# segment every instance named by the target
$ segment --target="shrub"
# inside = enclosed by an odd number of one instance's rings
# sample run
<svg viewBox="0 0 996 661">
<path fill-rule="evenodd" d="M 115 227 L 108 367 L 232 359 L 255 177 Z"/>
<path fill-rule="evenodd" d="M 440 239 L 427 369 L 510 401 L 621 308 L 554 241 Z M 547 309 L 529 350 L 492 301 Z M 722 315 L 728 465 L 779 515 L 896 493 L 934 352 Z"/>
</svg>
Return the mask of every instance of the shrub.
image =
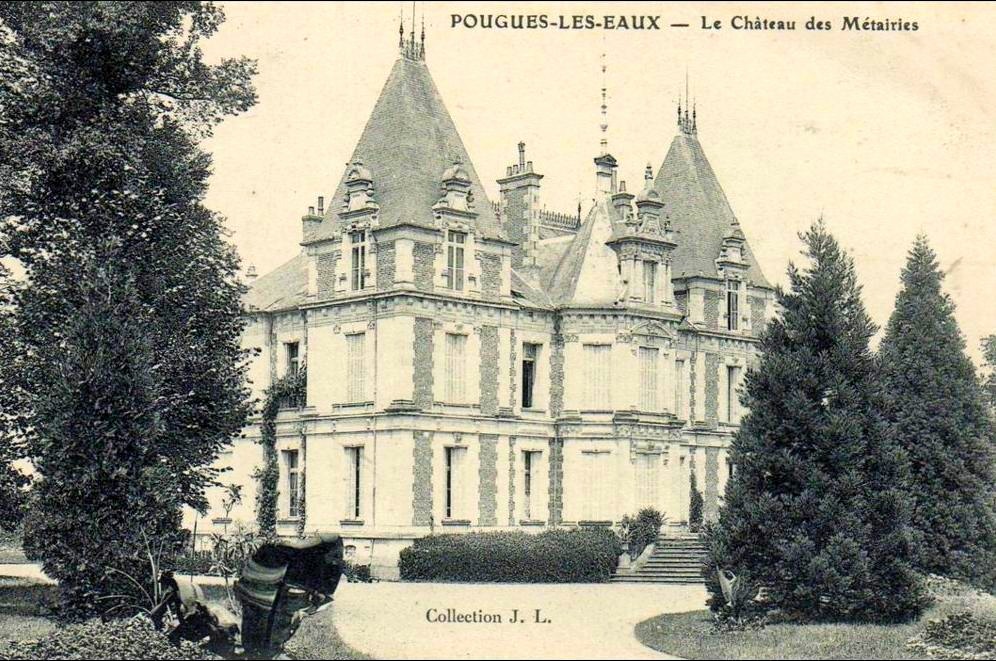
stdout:
<svg viewBox="0 0 996 661">
<path fill-rule="evenodd" d="M 702 526 L 703 520 L 703 511 L 704 503 L 702 494 L 697 487 L 697 483 L 694 469 L 690 474 L 690 492 L 689 515 L 689 529 L 693 532 L 699 532 Z"/>
<path fill-rule="evenodd" d="M 184 640 L 177 645 L 171 644 L 163 633 L 156 631 L 148 618 L 141 616 L 126 620 L 113 620 L 109 621 L 91 620 L 85 623 L 59 627 L 41 639 L 33 641 L 11 642 L 6 645 L 0 644 L 0 659 L 65 659 L 72 660 L 95 659 L 163 659 L 170 660 L 191 659 L 195 660 L 219 658 L 193 643 Z"/>
<path fill-rule="evenodd" d="M 947 659 L 996 659 L 996 621 L 986 620 L 975 617 L 972 613 L 966 611 L 948 615 L 943 618 L 929 621 L 923 631 L 908 642 L 907 647 L 918 654 L 922 654 L 930 658 Z"/>
<path fill-rule="evenodd" d="M 535 535 L 519 532 L 497 532 L 433 535 L 416 540 L 414 544 L 401 552 L 399 563 L 401 579 L 411 581 L 561 583 L 607 582 L 615 568 L 622 549 L 621 542 L 612 530 L 605 528 L 580 528 L 576 529 L 551 529 Z"/>
<path fill-rule="evenodd" d="M 174 574 L 218 575 L 212 572 L 213 566 L 213 562 L 210 551 L 188 551 L 176 557 L 174 564 Z"/>
<path fill-rule="evenodd" d="M 374 581 L 371 575 L 371 569 L 369 564 L 359 565 L 347 561 L 343 568 L 343 572 L 348 582 L 357 582 L 370 583 Z"/>
<path fill-rule="evenodd" d="M 636 517 L 625 516 L 622 521 L 621 530 L 622 540 L 628 543 L 630 557 L 636 559 L 650 544 L 655 543 L 659 536 L 661 527 L 664 521 L 663 515 L 657 510 L 653 508 L 644 508 L 639 511 Z"/>
</svg>

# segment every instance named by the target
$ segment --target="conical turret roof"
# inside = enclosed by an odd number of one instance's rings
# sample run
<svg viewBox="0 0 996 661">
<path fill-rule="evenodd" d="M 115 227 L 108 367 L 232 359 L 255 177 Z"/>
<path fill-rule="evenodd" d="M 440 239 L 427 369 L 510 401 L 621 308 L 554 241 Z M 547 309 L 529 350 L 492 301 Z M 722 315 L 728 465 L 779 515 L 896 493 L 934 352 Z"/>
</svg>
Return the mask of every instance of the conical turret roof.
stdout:
<svg viewBox="0 0 996 661">
<path fill-rule="evenodd" d="M 440 199 L 440 188 L 444 173 L 457 161 L 470 180 L 477 231 L 485 238 L 501 238 L 501 228 L 459 134 L 423 59 L 402 55 L 395 62 L 349 162 L 360 162 L 370 173 L 373 185 L 373 198 L 379 207 L 379 226 L 383 228 L 403 224 L 434 227 L 432 207 Z M 322 224 L 310 240 L 330 239 L 335 232 L 346 191 L 344 173 Z"/>
<path fill-rule="evenodd" d="M 675 277 L 692 276 L 700 274 L 710 277 L 718 277 L 716 261 L 720 254 L 724 238 L 736 220 L 731 207 L 695 133 L 680 130 L 672 142 L 655 180 L 654 185 L 666 206 L 677 245 L 673 253 L 673 272 Z M 759 286 L 770 286 L 749 248 L 749 243 L 744 244 L 744 257 L 748 264 L 748 278 Z"/>
</svg>

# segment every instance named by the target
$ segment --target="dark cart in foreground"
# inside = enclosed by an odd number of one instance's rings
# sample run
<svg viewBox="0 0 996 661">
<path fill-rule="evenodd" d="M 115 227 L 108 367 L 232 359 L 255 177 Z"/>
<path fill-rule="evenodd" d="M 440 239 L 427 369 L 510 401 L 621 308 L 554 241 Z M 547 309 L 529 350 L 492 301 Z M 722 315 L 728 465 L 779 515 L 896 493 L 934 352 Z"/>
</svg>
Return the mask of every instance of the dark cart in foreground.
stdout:
<svg viewBox="0 0 996 661">
<path fill-rule="evenodd" d="M 253 658 L 270 658 L 278 654 L 304 618 L 329 606 L 343 571 L 343 543 L 339 535 L 325 534 L 305 538 L 280 540 L 261 546 L 247 563 L 235 584 L 234 593 L 242 608 L 241 626 L 232 624 L 227 612 L 217 612 L 205 603 L 200 592 L 178 584 L 170 573 L 162 578 L 165 596 L 162 603 L 152 613 L 154 622 L 161 627 L 167 609 L 177 615 L 177 624 L 169 633 L 170 638 L 206 642 L 208 648 L 220 655 L 229 658 L 243 655 Z"/>
</svg>

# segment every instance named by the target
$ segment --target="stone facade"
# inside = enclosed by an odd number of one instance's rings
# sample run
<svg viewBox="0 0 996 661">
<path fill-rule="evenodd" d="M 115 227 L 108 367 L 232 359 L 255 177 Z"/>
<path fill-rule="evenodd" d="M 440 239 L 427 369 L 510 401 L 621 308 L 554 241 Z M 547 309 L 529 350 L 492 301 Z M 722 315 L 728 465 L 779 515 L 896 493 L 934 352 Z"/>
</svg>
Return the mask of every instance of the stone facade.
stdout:
<svg viewBox="0 0 996 661">
<path fill-rule="evenodd" d="M 434 344 L 433 319 L 419 317 L 414 320 L 413 357 L 413 400 L 415 405 L 425 410 L 431 409 L 433 404 Z"/>
<path fill-rule="evenodd" d="M 416 242 L 414 246 L 414 277 L 415 285 L 420 291 L 431 292 L 434 290 L 434 277 L 435 246 L 433 244 L 421 242 Z"/>
<path fill-rule="evenodd" d="M 498 391 L 499 383 L 498 364 L 499 358 L 498 335 L 498 327 L 486 325 L 481 327 L 480 340 L 480 406 L 481 414 L 487 416 L 495 416 L 498 411 Z"/>
<path fill-rule="evenodd" d="M 413 526 L 430 526 L 433 521 L 432 511 L 433 507 L 433 465 L 432 434 L 425 432 L 414 432 L 413 470 L 412 479 Z"/>
<path fill-rule="evenodd" d="M 392 288 L 395 282 L 395 249 L 394 242 L 384 242 L 378 245 L 377 256 L 377 286 L 378 290 L 387 290 Z"/>
<path fill-rule="evenodd" d="M 727 377 L 757 360 L 758 334 L 773 311 L 773 292 L 741 246 L 745 241 L 735 218 L 694 216 L 727 205 L 692 197 L 686 188 L 667 189 L 670 181 L 700 182 L 714 175 L 705 166 L 686 177 L 676 170 L 634 196 L 613 188 L 615 160 L 604 154 L 595 159 L 600 188 L 587 215 L 547 213 L 539 204 L 540 179 L 520 144 L 519 160 L 498 183 L 503 200 L 492 206 L 472 169 L 459 137 L 436 94 L 400 99 L 412 89 L 434 90 L 423 61 L 406 54 L 382 93 L 391 112 L 411 113 L 402 125 L 419 126 L 402 154 L 388 128 L 368 127 L 337 189 L 332 212 L 305 218 L 303 255 L 258 281 L 247 296 L 248 321 L 242 345 L 258 353 L 250 371 L 256 396 L 290 368 L 290 360 L 308 361 L 307 400 L 301 408 L 282 410 L 277 421 L 277 450 L 283 458 L 296 451 L 303 463 L 303 438 L 308 438 L 308 520 L 293 520 L 283 500 L 279 534 L 320 531 L 341 533 L 360 562 L 370 562 L 379 575 L 396 576 L 397 553 L 414 539 L 432 533 L 499 529 L 534 531 L 589 522 L 613 524 L 647 506 L 660 510 L 673 527 L 687 522 L 689 471 L 695 469 L 708 520 L 716 516 L 727 477 L 726 452 L 738 421 L 722 407 L 729 395 Z M 248 493 L 231 518 L 252 521 L 253 468 L 260 463 L 258 419 L 253 421 L 226 460 Z M 744 281 L 744 327 L 731 332 L 723 322 L 730 276 Z M 696 139 L 685 126 L 673 144 L 661 170 L 699 167 L 700 156 L 681 153 Z M 350 280 L 353 241 L 366 245 L 367 283 Z M 694 217 L 695 223 L 672 232 L 660 208 L 676 207 L 670 218 Z M 693 193 L 716 196 L 718 182 Z M 281 463 L 281 487 L 286 494 L 287 466 Z M 706 255 L 681 250 L 712 245 Z M 217 511 L 221 492 L 209 495 Z"/>
<path fill-rule="evenodd" d="M 491 434 L 481 434 L 480 439 L 479 464 L 479 482 L 478 493 L 479 513 L 478 518 L 480 526 L 497 526 L 497 480 L 498 474 L 497 435 Z"/>
</svg>

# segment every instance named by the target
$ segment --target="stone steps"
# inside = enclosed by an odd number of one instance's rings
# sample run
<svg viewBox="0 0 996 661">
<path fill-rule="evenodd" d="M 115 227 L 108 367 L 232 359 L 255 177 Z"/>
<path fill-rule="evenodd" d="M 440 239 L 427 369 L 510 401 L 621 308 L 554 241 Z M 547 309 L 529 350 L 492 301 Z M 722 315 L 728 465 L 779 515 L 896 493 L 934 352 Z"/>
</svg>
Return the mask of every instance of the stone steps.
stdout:
<svg viewBox="0 0 996 661">
<path fill-rule="evenodd" d="M 702 575 L 702 564 L 707 555 L 706 548 L 697 535 L 684 535 L 680 536 L 662 536 L 658 538 L 654 551 L 639 568 L 617 573 L 611 582 L 644 583 L 699 584 L 704 582 Z"/>
</svg>

